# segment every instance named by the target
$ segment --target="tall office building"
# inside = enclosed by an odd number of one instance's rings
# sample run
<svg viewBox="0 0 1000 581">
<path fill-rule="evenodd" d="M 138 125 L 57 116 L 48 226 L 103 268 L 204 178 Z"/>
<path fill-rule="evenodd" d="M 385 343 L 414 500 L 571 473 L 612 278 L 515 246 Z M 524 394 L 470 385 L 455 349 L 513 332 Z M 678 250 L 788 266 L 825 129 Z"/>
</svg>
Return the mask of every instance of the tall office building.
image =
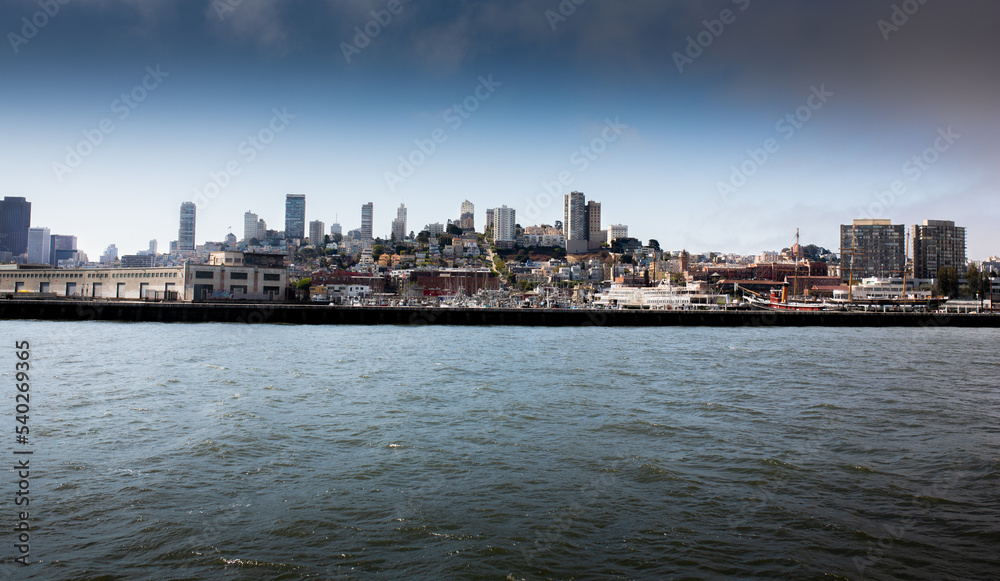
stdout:
<svg viewBox="0 0 1000 581">
<path fill-rule="evenodd" d="M 195 234 L 196 228 L 196 204 L 192 202 L 185 202 L 181 204 L 180 215 L 180 224 L 178 236 L 178 251 L 182 252 L 189 251 L 194 251 L 196 248 Z"/>
<path fill-rule="evenodd" d="M 563 231 L 566 239 L 567 252 L 571 254 L 583 253 L 588 250 L 588 237 L 590 229 L 587 214 L 587 207 L 584 194 L 580 192 L 575 191 L 564 195 Z M 600 218 L 598 209 L 598 223 Z"/>
<path fill-rule="evenodd" d="M 587 238 L 588 243 L 587 247 L 588 251 L 599 249 L 604 241 L 601 235 L 601 205 L 599 202 L 591 201 L 587 203 L 585 210 L 586 216 L 586 221 L 588 225 Z"/>
<path fill-rule="evenodd" d="M 51 253 L 49 263 L 55 266 L 59 266 L 59 261 L 74 260 L 78 258 L 77 240 L 76 236 L 68 235 L 52 235 L 50 241 L 50 251 Z"/>
<path fill-rule="evenodd" d="M 309 239 L 311 244 L 316 245 L 323 245 L 325 238 L 325 223 L 319 220 L 310 221 L 309 228 Z"/>
<path fill-rule="evenodd" d="M 257 214 L 249 211 L 244 214 L 244 233 L 243 238 L 245 241 L 249 241 L 254 238 L 257 238 L 258 230 L 258 222 L 259 218 Z"/>
<path fill-rule="evenodd" d="M 475 230 L 474 221 L 474 204 L 466 199 L 461 205 L 459 224 L 460 227 L 466 230 Z"/>
<path fill-rule="evenodd" d="M 407 231 L 407 210 L 403 204 L 401 204 L 397 210 L 397 217 L 392 222 L 392 235 L 395 241 L 401 241 L 406 237 Z"/>
<path fill-rule="evenodd" d="M 305 226 L 306 200 L 304 194 L 287 194 L 285 205 L 285 239 L 300 239 L 305 238 Z"/>
<path fill-rule="evenodd" d="M 937 278 L 939 269 L 943 267 L 955 268 L 960 277 L 966 274 L 966 227 L 957 227 L 953 221 L 933 220 L 925 220 L 923 225 L 914 225 L 914 251 L 913 260 L 915 277 L 923 279 Z"/>
<path fill-rule="evenodd" d="M 905 225 L 892 225 L 889 219 L 857 219 L 850 225 L 841 225 L 841 279 L 845 282 L 852 278 L 855 282 L 868 277 L 886 278 L 902 276 L 905 266 Z"/>
<path fill-rule="evenodd" d="M 368 202 L 362 206 L 361 215 L 361 229 L 360 227 L 362 241 L 363 240 L 369 241 L 373 239 L 373 202 Z"/>
<path fill-rule="evenodd" d="M 494 209 L 493 237 L 495 241 L 512 241 L 516 240 L 516 226 L 515 210 L 512 208 L 507 208 L 505 205 L 500 208 Z"/>
<path fill-rule="evenodd" d="M 5 197 L 0 203 L 0 252 L 9 252 L 16 258 L 27 253 L 28 245 L 28 232 L 30 227 L 31 205 L 24 197 Z"/>
<path fill-rule="evenodd" d="M 49 264 L 51 256 L 51 234 L 49 228 L 39 227 L 41 228 L 30 228 L 28 234 L 27 262 L 34 264 Z"/>
</svg>

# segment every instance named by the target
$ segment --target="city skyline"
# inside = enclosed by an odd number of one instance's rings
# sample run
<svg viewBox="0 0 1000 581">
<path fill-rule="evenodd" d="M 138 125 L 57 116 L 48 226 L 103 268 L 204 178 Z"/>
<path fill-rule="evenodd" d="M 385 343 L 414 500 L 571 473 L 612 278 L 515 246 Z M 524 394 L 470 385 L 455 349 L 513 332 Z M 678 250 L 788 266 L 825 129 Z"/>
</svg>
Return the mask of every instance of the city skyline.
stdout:
<svg viewBox="0 0 1000 581">
<path fill-rule="evenodd" d="M 749 2 L 576 4 L 468 2 L 426 6 L 403 2 L 389 13 L 389 2 L 285 7 L 278 3 L 147 2 L 111 1 L 62 5 L 33 32 L 26 24 L 42 9 L 35 3 L 1 7 L 8 45 L 0 54 L 11 139 L 2 147 L 7 169 L 4 195 L 33 201 L 31 226 L 78 237 L 79 247 L 95 258 L 111 243 L 130 255 L 156 238 L 164 248 L 177 236 L 177 209 L 183 201 L 197 202 L 197 243 L 242 233 L 240 218 L 248 208 L 278 226 L 286 193 L 304 193 L 310 199 L 305 221 L 333 222 L 338 214 L 356 217 L 359 204 L 374 203 L 374 236 L 389 236 L 393 208 L 406 204 L 410 229 L 458 217 L 459 203 L 514 209 L 523 227 L 562 219 L 562 195 L 576 189 L 601 202 L 603 225 L 626 224 L 636 239 L 656 238 L 667 248 L 752 254 L 789 246 L 798 227 L 805 241 L 836 250 L 840 226 L 855 219 L 884 218 L 907 226 L 947 219 L 968 228 L 968 258 L 979 261 L 997 253 L 997 125 L 993 104 L 1000 92 L 989 58 L 1000 50 L 990 28 L 1000 8 L 968 1 L 918 4 L 902 13 L 898 2 L 844 2 L 832 7 L 792 2 Z M 360 226 L 346 219 L 345 231 Z"/>
</svg>

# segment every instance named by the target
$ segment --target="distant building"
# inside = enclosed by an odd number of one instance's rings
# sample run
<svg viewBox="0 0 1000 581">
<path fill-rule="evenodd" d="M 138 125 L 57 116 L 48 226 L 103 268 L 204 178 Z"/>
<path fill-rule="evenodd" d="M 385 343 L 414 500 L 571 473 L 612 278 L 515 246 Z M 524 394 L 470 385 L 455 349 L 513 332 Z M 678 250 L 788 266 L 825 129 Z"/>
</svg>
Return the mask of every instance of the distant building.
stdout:
<svg viewBox="0 0 1000 581">
<path fill-rule="evenodd" d="M 248 241 L 254 238 L 258 238 L 258 222 L 259 218 L 257 214 L 249 211 L 244 214 L 244 234 L 243 239 Z"/>
<path fill-rule="evenodd" d="M 964 276 L 966 271 L 966 227 L 957 227 L 953 221 L 933 220 L 925 220 L 923 225 L 915 225 L 913 230 L 914 250 L 913 260 L 914 268 L 914 276 L 919 279 L 937 279 L 939 268 L 950 267 L 955 269 L 959 276 Z"/>
<path fill-rule="evenodd" d="M 396 241 L 401 241 L 406 237 L 407 229 L 407 208 L 401 203 L 397 211 L 397 217 L 392 222 L 392 227 L 391 231 L 393 239 Z"/>
<path fill-rule="evenodd" d="M 303 194 L 287 194 L 285 205 L 285 235 L 287 239 L 301 239 L 305 238 L 305 228 L 306 196 Z"/>
<path fill-rule="evenodd" d="M 33 264 L 47 264 L 51 262 L 51 236 L 49 228 L 30 228 L 28 234 L 27 262 Z"/>
<path fill-rule="evenodd" d="M 628 238 L 628 225 L 617 224 L 619 225 L 610 225 L 607 231 L 607 242 L 609 245 L 616 239 Z"/>
<path fill-rule="evenodd" d="M 591 201 L 586 204 L 586 219 L 588 226 L 587 239 L 588 243 L 587 247 L 588 251 L 599 249 L 604 240 L 601 235 L 601 205 L 599 202 Z"/>
<path fill-rule="evenodd" d="M 361 217 L 361 225 L 360 232 L 362 240 L 369 241 L 373 239 L 373 202 L 368 202 L 362 206 Z"/>
<path fill-rule="evenodd" d="M 158 252 L 157 253 L 158 247 L 157 240 L 154 239 L 149 241 L 148 252 L 151 255 L 155 256 Z"/>
<path fill-rule="evenodd" d="M 107 247 L 105 251 L 100 258 L 100 263 L 106 265 L 114 263 L 118 260 L 118 250 L 115 244 L 112 244 Z"/>
<path fill-rule="evenodd" d="M 850 225 L 841 225 L 842 281 L 847 282 L 851 277 L 855 280 L 873 277 L 886 278 L 902 275 L 905 265 L 905 225 L 892 225 L 889 219 L 857 219 Z"/>
<path fill-rule="evenodd" d="M 492 228 L 494 221 L 494 217 L 495 209 L 486 209 L 486 219 L 485 223 L 484 228 Z"/>
<path fill-rule="evenodd" d="M 512 242 L 516 240 L 516 226 L 515 209 L 504 206 L 494 209 L 493 236 L 494 241 L 508 242 Z"/>
<path fill-rule="evenodd" d="M 51 254 L 48 263 L 54 266 L 58 266 L 62 262 L 79 262 L 80 257 L 77 245 L 77 240 L 76 236 L 68 235 L 52 235 L 50 239 L 50 250 Z"/>
<path fill-rule="evenodd" d="M 459 226 L 466 230 L 475 230 L 474 221 L 474 204 L 468 200 L 462 201 L 459 222 Z"/>
<path fill-rule="evenodd" d="M 155 256 L 148 254 L 143 255 L 126 255 L 122 256 L 120 264 L 121 268 L 152 268 L 154 265 Z"/>
<path fill-rule="evenodd" d="M 431 239 L 435 239 L 440 236 L 444 234 L 445 230 L 445 226 L 440 223 L 434 223 L 426 225 L 425 230 L 428 232 Z"/>
<path fill-rule="evenodd" d="M 178 235 L 178 252 L 196 251 L 196 205 L 192 202 L 185 202 L 181 204 L 180 213 L 180 223 Z"/>
<path fill-rule="evenodd" d="M 28 244 L 28 232 L 30 228 L 31 204 L 23 197 L 5 197 L 0 203 L 0 252 L 9 252 L 16 258 L 27 254 Z"/>
<path fill-rule="evenodd" d="M 310 221 L 309 228 L 309 239 L 311 244 L 316 245 L 320 245 L 324 243 L 326 226 L 325 228 L 325 223 L 319 220 Z"/>
<path fill-rule="evenodd" d="M 341 235 L 342 237 L 342 228 L 339 223 L 335 223 L 330 226 L 330 236 Z"/>
</svg>

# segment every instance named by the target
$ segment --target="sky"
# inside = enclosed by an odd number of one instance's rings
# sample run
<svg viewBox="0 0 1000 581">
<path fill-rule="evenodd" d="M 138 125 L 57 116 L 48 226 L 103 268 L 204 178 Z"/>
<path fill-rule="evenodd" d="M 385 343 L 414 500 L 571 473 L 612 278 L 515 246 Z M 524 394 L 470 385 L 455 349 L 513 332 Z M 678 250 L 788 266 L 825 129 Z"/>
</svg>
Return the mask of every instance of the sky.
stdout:
<svg viewBox="0 0 1000 581">
<path fill-rule="evenodd" d="M 374 234 L 388 237 L 399 203 L 408 207 L 408 231 L 458 217 L 462 200 L 473 201 L 480 231 L 487 207 L 512 206 L 522 227 L 562 220 L 562 195 L 575 190 L 602 204 L 602 225 L 628 224 L 630 235 L 675 250 L 753 253 L 789 247 L 799 228 L 802 241 L 837 251 L 839 226 L 858 218 L 884 218 L 911 226 L 927 219 L 953 220 L 967 230 L 970 259 L 1000 255 L 1000 114 L 998 3 L 986 0 L 773 0 L 496 0 L 27 0 L 0 2 L 0 113 L 2 121 L 0 196 L 25 196 L 32 204 L 32 226 L 75 236 L 93 261 L 112 243 L 122 255 L 144 249 L 155 238 L 162 252 L 177 235 L 180 203 L 197 202 L 197 242 L 219 241 L 230 231 L 242 238 L 244 212 L 253 210 L 273 229 L 284 229 L 284 195 L 307 194 L 306 219 L 358 228 L 362 203 L 374 202 Z"/>
</svg>

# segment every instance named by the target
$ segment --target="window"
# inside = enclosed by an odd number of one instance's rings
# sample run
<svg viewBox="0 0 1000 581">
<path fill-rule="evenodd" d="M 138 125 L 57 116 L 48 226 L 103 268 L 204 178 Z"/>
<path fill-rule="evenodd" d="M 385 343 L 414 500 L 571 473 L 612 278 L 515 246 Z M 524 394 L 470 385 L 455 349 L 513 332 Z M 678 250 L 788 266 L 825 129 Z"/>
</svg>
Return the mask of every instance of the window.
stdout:
<svg viewBox="0 0 1000 581">
<path fill-rule="evenodd" d="M 263 292 L 266 293 L 272 293 L 276 295 L 279 293 L 279 287 L 273 286 L 264 286 L 263 288 Z"/>
<path fill-rule="evenodd" d="M 267 273 L 263 273 L 263 280 L 266 281 L 280 281 L 281 277 L 280 274 Z"/>
<path fill-rule="evenodd" d="M 244 272 L 230 272 L 229 278 L 233 280 L 248 280 L 248 273 Z"/>
<path fill-rule="evenodd" d="M 211 271 L 195 271 L 195 279 L 210 279 L 214 278 L 214 273 Z"/>
</svg>

